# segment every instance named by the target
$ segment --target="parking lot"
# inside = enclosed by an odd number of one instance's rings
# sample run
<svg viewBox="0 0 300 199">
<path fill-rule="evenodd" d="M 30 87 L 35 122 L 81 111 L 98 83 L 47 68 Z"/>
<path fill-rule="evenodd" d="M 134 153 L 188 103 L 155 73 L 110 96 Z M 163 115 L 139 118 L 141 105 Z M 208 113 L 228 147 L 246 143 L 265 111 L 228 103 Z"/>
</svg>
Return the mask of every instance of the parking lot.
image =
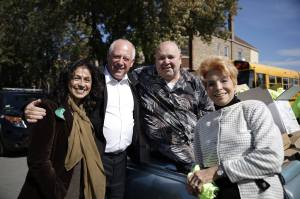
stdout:
<svg viewBox="0 0 300 199">
<path fill-rule="evenodd" d="M 16 199 L 23 184 L 25 179 L 26 174 L 28 169 L 27 168 L 26 157 L 0 157 L 0 163 L 1 167 L 0 172 L 0 199 Z"/>
</svg>

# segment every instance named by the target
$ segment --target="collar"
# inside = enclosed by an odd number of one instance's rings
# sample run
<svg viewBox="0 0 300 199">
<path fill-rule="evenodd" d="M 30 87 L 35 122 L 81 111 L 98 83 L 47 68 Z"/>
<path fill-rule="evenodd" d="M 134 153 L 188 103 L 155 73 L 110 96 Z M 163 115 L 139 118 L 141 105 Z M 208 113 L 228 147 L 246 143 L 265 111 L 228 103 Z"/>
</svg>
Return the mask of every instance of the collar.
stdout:
<svg viewBox="0 0 300 199">
<path fill-rule="evenodd" d="M 166 85 L 170 82 L 167 81 L 162 77 L 158 74 L 157 70 L 155 65 L 154 65 L 150 67 L 151 73 L 152 76 L 160 81 Z M 183 75 L 183 73 L 181 69 L 180 68 L 179 74 L 180 72 L 180 76 L 179 79 L 175 82 L 173 82 L 174 85 L 182 79 L 184 78 Z"/>
<path fill-rule="evenodd" d="M 107 68 L 107 66 L 105 66 L 104 71 L 106 85 L 107 84 L 111 82 L 120 83 L 128 82 L 128 75 L 126 74 L 123 79 L 119 81 L 114 78 L 109 72 Z"/>
<path fill-rule="evenodd" d="M 214 103 L 215 109 L 216 110 L 218 110 L 232 105 L 240 102 L 240 101 L 236 95 L 234 95 L 233 99 L 227 104 L 224 106 L 219 106 L 215 104 Z"/>
</svg>

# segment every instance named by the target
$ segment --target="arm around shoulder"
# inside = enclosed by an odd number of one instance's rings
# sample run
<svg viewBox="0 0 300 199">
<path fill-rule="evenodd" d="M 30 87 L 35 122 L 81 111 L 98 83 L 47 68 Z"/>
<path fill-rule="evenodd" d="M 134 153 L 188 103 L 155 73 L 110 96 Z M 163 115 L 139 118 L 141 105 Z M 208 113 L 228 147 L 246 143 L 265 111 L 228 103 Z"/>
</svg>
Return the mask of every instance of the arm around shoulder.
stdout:
<svg viewBox="0 0 300 199">
<path fill-rule="evenodd" d="M 27 122 L 31 123 L 35 123 L 39 120 L 43 118 L 46 114 L 46 110 L 43 108 L 38 106 L 41 104 L 41 99 L 37 99 L 39 100 L 35 100 L 26 105 L 25 109 L 24 110 L 24 115 Z"/>
</svg>

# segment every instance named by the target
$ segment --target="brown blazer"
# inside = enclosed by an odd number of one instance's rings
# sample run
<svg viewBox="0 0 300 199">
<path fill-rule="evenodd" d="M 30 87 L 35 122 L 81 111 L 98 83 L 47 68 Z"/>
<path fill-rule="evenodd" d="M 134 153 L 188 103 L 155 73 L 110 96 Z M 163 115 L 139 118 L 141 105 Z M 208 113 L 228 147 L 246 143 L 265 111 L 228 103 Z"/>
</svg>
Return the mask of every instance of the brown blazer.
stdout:
<svg viewBox="0 0 300 199">
<path fill-rule="evenodd" d="M 61 118 L 55 115 L 55 110 L 58 108 L 56 104 L 48 100 L 44 100 L 41 107 L 46 109 L 47 116 L 32 125 L 31 135 L 30 139 L 31 141 L 28 153 L 27 161 L 29 169 L 25 182 L 20 192 L 19 199 L 40 199 L 38 198 L 60 199 L 64 198 L 67 192 L 73 172 L 73 169 L 69 171 L 66 171 L 64 164 L 68 146 L 68 137 L 71 131 L 73 118 L 68 106 L 65 106 L 64 119 Z"/>
</svg>

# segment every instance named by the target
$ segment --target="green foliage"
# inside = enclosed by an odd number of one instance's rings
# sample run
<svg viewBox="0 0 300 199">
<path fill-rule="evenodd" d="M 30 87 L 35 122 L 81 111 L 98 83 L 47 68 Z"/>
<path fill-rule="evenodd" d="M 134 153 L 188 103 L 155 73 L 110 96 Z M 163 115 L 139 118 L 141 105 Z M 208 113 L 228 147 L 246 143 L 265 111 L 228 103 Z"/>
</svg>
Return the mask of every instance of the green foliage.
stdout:
<svg viewBox="0 0 300 199">
<path fill-rule="evenodd" d="M 0 25 L 1 29 L 0 42 L 0 79 L 1 77 L 0 87 L 30 87 L 47 88 L 53 83 L 50 81 L 56 78 L 58 70 L 71 60 L 76 59 L 80 56 L 89 54 L 89 50 L 88 41 L 84 39 L 86 32 L 87 38 L 90 33 L 87 29 L 87 25 L 80 19 L 73 21 L 69 19 L 71 15 L 67 8 L 68 4 L 57 1 L 34 1 L 11 0 L 7 1 L 1 1 L 0 6 Z"/>
<path fill-rule="evenodd" d="M 229 14 L 235 15 L 237 1 L 233 0 L 184 0 L 186 1 L 178 0 L 145 0 L 147 1 L 142 1 L 136 6 L 137 10 L 135 12 L 138 16 L 133 26 L 135 29 L 131 37 L 136 44 L 141 46 L 146 57 L 146 62 L 150 63 L 153 59 L 153 52 L 158 43 L 165 40 L 174 40 L 182 47 L 186 47 L 187 45 L 188 38 L 194 36 L 199 36 L 204 40 L 209 42 L 213 35 L 218 36 L 226 39 L 228 35 L 227 28 L 227 24 L 226 24 Z"/>
<path fill-rule="evenodd" d="M 7 0 L 0 2 L 0 87 L 30 87 L 34 85 L 39 88 L 47 88 L 52 85 L 59 70 L 69 62 L 84 57 L 92 58 L 101 64 L 105 62 L 107 48 L 112 41 L 119 38 L 126 38 L 132 41 L 137 47 L 138 54 L 144 55 L 145 64 L 153 63 L 153 52 L 158 43 L 165 40 L 175 40 L 180 46 L 186 46 L 188 38 L 194 35 L 199 36 L 206 41 L 210 40 L 213 34 L 223 37 L 227 37 L 226 26 L 226 20 L 229 14 L 235 15 L 237 0 L 140 0 L 132 1 L 110 0 L 55 0 L 51 1 L 39 0 Z M 141 64 L 143 59 L 139 58 Z"/>
</svg>

